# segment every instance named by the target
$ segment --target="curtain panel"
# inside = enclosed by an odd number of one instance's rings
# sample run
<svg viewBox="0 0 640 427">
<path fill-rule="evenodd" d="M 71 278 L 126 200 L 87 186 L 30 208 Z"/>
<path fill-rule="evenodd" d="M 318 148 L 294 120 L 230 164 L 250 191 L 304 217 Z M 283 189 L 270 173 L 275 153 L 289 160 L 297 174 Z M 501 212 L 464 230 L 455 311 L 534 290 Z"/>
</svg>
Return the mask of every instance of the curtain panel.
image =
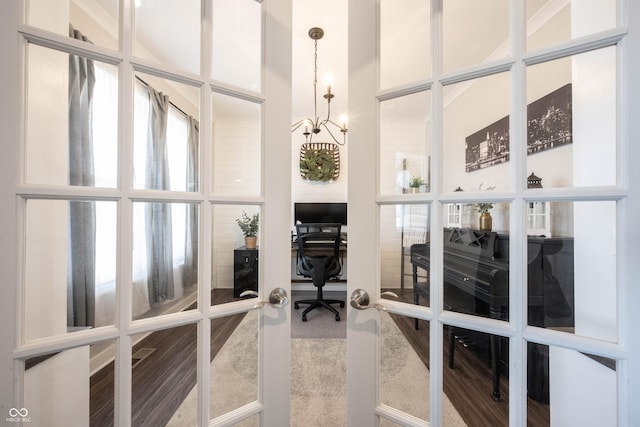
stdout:
<svg viewBox="0 0 640 427">
<path fill-rule="evenodd" d="M 67 290 L 67 326 L 95 326 L 95 278 L 96 246 L 96 207 L 94 201 L 69 201 L 69 248 Z M 69 55 L 69 85 L 68 89 L 69 143 L 69 185 L 95 186 L 92 122 L 92 111 L 93 91 L 95 83 L 95 73 L 93 61 L 76 55 Z M 82 41 L 91 42 L 70 25 L 69 36 Z"/>
</svg>

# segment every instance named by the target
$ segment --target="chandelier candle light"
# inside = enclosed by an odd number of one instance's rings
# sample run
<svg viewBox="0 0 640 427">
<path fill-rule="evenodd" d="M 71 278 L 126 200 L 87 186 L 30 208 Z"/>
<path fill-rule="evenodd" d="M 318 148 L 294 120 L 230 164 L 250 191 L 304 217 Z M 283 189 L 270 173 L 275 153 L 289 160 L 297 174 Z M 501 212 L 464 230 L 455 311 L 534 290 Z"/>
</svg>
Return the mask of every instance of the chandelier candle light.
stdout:
<svg viewBox="0 0 640 427">
<path fill-rule="evenodd" d="M 314 90 L 314 118 L 304 118 L 292 125 L 292 133 L 303 126 L 303 133 L 307 143 L 311 143 L 314 135 L 320 133 L 322 127 L 326 130 L 336 144 L 343 146 L 346 142 L 347 125 L 346 116 L 342 116 L 342 124 L 340 125 L 331 120 L 330 116 L 331 112 L 331 101 L 334 96 L 331 92 L 331 83 L 327 84 L 327 92 L 323 96 L 327 101 L 327 114 L 326 119 L 321 120 L 317 112 L 317 46 L 318 40 L 324 36 L 324 30 L 318 27 L 312 27 L 308 33 L 309 37 L 314 40 L 314 78 L 313 82 Z M 342 133 L 342 143 L 337 139 L 328 126 L 330 123 Z"/>
</svg>

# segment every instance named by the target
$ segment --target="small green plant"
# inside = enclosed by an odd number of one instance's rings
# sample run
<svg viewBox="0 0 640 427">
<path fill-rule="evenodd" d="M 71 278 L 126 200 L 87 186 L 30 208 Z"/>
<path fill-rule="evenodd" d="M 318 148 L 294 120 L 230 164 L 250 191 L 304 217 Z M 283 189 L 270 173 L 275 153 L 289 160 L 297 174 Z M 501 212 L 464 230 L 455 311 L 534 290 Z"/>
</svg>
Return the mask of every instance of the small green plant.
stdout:
<svg viewBox="0 0 640 427">
<path fill-rule="evenodd" d="M 476 203 L 475 205 L 477 212 L 481 214 L 486 213 L 495 206 L 494 205 L 493 203 L 486 202 L 482 202 L 484 203 Z M 487 191 L 492 190 L 496 187 L 495 186 L 491 186 L 486 188 Z M 483 186 L 482 182 L 479 187 L 480 190 L 482 190 L 482 184 Z"/>
<path fill-rule="evenodd" d="M 247 237 L 256 237 L 258 232 L 259 226 L 259 213 L 255 213 L 251 218 L 244 210 L 241 217 L 235 220 L 241 229 L 244 236 Z"/>
<path fill-rule="evenodd" d="M 412 176 L 410 180 L 409 185 L 411 187 L 420 187 L 420 186 L 425 184 L 424 180 L 421 177 L 417 176 Z"/>
</svg>

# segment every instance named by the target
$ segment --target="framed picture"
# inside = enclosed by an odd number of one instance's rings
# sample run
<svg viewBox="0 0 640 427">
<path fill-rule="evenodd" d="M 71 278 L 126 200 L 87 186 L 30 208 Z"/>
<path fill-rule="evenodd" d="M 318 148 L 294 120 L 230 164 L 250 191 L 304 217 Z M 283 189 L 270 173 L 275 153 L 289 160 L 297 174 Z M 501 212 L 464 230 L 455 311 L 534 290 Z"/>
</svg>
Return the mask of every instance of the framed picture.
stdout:
<svg viewBox="0 0 640 427">
<path fill-rule="evenodd" d="M 527 154 L 529 155 L 572 143 L 572 107 L 571 84 L 567 84 L 537 100 L 527 106 Z M 465 142 L 465 169 L 467 173 L 509 161 L 509 115 L 505 117 L 466 137 Z"/>
</svg>

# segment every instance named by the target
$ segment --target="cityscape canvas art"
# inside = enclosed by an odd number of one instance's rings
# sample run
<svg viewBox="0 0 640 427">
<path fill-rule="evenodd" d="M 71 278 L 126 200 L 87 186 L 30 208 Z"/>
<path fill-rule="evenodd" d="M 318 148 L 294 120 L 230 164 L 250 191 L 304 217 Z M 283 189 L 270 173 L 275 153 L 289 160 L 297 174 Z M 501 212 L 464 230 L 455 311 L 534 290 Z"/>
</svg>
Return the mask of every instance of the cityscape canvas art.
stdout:
<svg viewBox="0 0 640 427">
<path fill-rule="evenodd" d="M 527 106 L 527 154 L 529 155 L 572 143 L 572 107 L 571 84 L 567 84 L 537 100 Z M 508 161 L 510 152 L 509 123 L 509 115 L 466 137 L 465 142 L 465 166 L 466 172 L 471 172 Z"/>
</svg>

